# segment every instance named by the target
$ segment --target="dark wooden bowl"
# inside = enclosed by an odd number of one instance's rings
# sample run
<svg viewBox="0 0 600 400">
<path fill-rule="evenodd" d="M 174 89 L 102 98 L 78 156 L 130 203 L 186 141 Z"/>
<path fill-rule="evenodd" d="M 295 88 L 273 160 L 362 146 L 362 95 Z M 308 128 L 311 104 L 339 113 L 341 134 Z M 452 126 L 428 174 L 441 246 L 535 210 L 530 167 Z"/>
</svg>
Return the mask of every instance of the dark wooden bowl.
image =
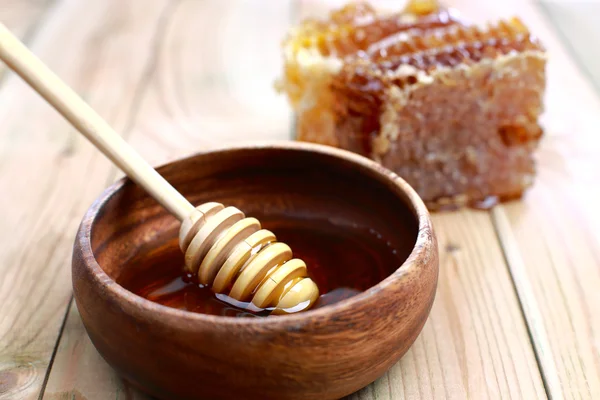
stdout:
<svg viewBox="0 0 600 400">
<path fill-rule="evenodd" d="M 72 273 L 75 300 L 89 337 L 101 355 L 122 377 L 149 394 L 162 399 L 335 399 L 349 394 L 371 383 L 399 360 L 416 339 L 426 321 L 435 296 L 438 273 L 438 250 L 428 211 L 413 189 L 400 178 L 372 161 L 345 151 L 309 144 L 286 142 L 275 144 L 242 146 L 211 151 L 169 164 L 157 170 L 194 204 L 211 200 L 238 207 L 250 216 L 294 215 L 371 224 L 398 246 L 410 246 L 409 256 L 399 268 L 391 265 L 391 275 L 368 290 L 338 303 L 292 315 L 261 318 L 238 318 L 199 314 L 166 307 L 137 296 L 115 282 L 133 257 L 176 239 L 179 223 L 138 187 L 127 180 L 119 181 L 107 189 L 88 210 L 80 226 L 74 246 Z"/>
</svg>

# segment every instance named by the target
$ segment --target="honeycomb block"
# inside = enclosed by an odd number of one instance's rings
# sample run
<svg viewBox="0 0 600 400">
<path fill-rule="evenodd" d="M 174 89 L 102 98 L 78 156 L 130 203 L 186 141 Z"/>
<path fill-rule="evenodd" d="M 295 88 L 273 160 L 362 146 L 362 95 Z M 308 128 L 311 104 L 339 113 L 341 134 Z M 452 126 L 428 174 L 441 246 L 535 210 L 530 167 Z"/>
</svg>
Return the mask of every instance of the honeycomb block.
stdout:
<svg viewBox="0 0 600 400">
<path fill-rule="evenodd" d="M 431 209 L 460 207 L 465 205 L 486 207 L 504 200 L 519 198 L 534 181 L 535 173 L 534 151 L 544 132 L 537 121 L 543 110 L 545 83 L 546 53 L 541 43 L 517 17 L 476 26 L 463 19 L 455 10 L 442 8 L 433 0 L 412 1 L 406 9 L 396 12 L 377 11 L 367 3 L 352 3 L 333 11 L 323 20 L 310 19 L 293 28 L 283 43 L 284 73 L 277 87 L 286 94 L 297 115 L 297 139 L 344 148 L 375 160 L 398 174 L 411 184 Z"/>
</svg>

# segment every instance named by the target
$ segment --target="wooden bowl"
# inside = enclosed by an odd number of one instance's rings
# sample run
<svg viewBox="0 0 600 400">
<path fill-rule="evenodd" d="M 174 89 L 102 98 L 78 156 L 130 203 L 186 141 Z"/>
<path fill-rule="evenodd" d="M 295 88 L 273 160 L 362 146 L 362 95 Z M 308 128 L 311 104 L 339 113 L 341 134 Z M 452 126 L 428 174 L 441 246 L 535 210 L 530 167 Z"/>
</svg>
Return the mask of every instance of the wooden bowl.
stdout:
<svg viewBox="0 0 600 400">
<path fill-rule="evenodd" d="M 438 250 L 428 211 L 418 196 L 404 180 L 370 160 L 346 151 L 306 143 L 286 142 L 274 144 L 258 144 L 210 151 L 163 166 L 157 170 L 194 204 L 212 200 L 239 207 L 249 216 L 293 215 L 308 218 L 329 218 L 333 221 L 369 223 L 399 246 L 410 246 L 409 256 L 401 266 L 390 266 L 391 275 L 370 289 L 338 303 L 292 315 L 257 318 L 239 318 L 199 314 L 159 305 L 129 292 L 116 282 L 132 258 L 176 239 L 179 223 L 138 187 L 126 179 L 115 183 L 98 198 L 84 216 L 75 241 L 72 268 L 74 295 L 82 320 L 92 342 L 104 359 L 125 379 L 147 393 L 162 399 L 336 399 L 352 393 L 374 381 L 399 360 L 418 336 L 427 318 L 435 296 L 438 273 Z"/>
</svg>

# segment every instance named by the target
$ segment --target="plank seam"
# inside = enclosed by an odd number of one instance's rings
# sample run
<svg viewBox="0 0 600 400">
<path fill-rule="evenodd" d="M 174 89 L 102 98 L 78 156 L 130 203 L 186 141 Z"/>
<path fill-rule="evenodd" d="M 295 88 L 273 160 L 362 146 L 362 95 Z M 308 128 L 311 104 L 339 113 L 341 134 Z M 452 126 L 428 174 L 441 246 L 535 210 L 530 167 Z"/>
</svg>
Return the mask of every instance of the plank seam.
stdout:
<svg viewBox="0 0 600 400">
<path fill-rule="evenodd" d="M 511 265 L 514 265 L 511 261 L 506 248 L 506 244 L 501 235 L 497 212 L 492 212 L 492 223 L 501 246 L 503 255 L 510 274 L 511 281 L 514 289 L 517 295 L 522 315 L 526 323 L 529 339 L 532 345 L 536 361 L 541 374 L 541 378 L 546 395 L 550 400 L 554 397 L 550 387 L 548 367 L 542 361 L 544 349 L 540 347 L 533 330 L 531 319 L 536 317 L 528 314 L 525 308 Z M 560 25 L 556 22 L 548 8 L 543 2 L 535 2 L 534 7 L 540 11 L 540 14 L 555 35 L 565 51 L 570 57 L 574 65 L 588 83 L 593 89 L 594 95 L 600 98 L 600 85 L 596 82 L 588 68 L 582 62 L 568 39 L 565 35 Z M 503 204 L 498 207 L 503 210 Z"/>
<path fill-rule="evenodd" d="M 46 372 L 44 379 L 41 386 L 39 395 L 37 400 L 42 400 L 44 395 L 46 386 L 50 375 L 49 371 L 50 371 L 59 348 L 62 336 L 68 320 L 69 315 L 69 311 L 72 305 L 73 301 L 73 296 L 71 296 L 67 305 L 65 313 L 58 334 L 57 339 L 52 352 Z"/>
<path fill-rule="evenodd" d="M 541 358 L 540 350 L 536 344 L 535 337 L 530 323 L 530 319 L 526 313 L 524 304 L 521 297 L 521 292 L 519 291 L 517 283 L 511 267 L 512 263 L 510 259 L 506 245 L 499 228 L 496 212 L 492 211 L 491 216 L 492 225 L 499 243 L 503 259 L 509 274 L 510 281 L 517 298 L 519 309 L 525 325 L 530 345 L 534 354 L 546 396 L 549 400 L 553 398 L 550 390 L 545 366 L 541 361 L 542 357 Z"/>
</svg>

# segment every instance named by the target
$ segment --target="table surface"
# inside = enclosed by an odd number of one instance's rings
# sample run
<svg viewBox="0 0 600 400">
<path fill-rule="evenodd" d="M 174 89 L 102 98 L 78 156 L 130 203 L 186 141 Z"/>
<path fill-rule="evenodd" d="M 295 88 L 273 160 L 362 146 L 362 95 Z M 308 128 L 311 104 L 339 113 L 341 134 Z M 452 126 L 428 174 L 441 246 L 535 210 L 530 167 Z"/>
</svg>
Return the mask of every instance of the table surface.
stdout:
<svg viewBox="0 0 600 400">
<path fill-rule="evenodd" d="M 600 101 L 597 51 L 589 35 L 600 15 L 600 2 L 553 1 L 549 2 L 456 0 L 448 2 L 473 20 L 481 21 L 518 14 L 544 42 L 550 55 L 544 124 L 546 134 L 537 153 L 539 173 L 534 186 L 523 200 L 500 205 L 489 211 L 464 210 L 433 215 L 440 246 L 440 278 L 436 301 L 422 333 L 407 354 L 379 380 L 348 398 L 366 400 L 379 399 L 548 398 L 600 399 L 600 221 Z M 291 25 L 306 15 L 321 15 L 341 1 L 224 1 L 114 0 L 92 1 L 64 0 L 0 0 L 0 18 L 45 62 L 118 130 L 154 166 L 207 148 L 240 140 L 291 138 L 291 114 L 286 99 L 273 91 L 272 82 L 281 73 L 280 39 Z M 70 261 L 72 244 L 79 221 L 95 197 L 121 174 L 37 95 L 2 65 L 0 69 L 0 378 L 0 399 L 144 399 L 148 397 L 127 386 L 100 357 L 86 335 L 71 294 Z"/>
</svg>

